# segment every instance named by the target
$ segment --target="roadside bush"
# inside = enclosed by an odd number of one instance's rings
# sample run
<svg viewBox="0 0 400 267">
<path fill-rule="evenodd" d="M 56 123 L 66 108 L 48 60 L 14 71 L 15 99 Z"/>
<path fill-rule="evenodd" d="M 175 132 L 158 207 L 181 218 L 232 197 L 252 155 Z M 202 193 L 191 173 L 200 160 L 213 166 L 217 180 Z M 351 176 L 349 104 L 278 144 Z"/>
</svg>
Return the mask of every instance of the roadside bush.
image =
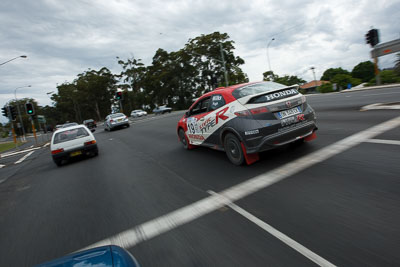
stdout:
<svg viewBox="0 0 400 267">
<path fill-rule="evenodd" d="M 353 78 L 352 76 L 345 74 L 338 74 L 334 76 L 331 82 L 334 83 L 336 83 L 338 87 L 340 90 L 347 89 L 348 84 L 350 83 L 352 86 L 353 87 L 358 85 L 361 84 L 362 81 L 361 80 L 357 78 Z"/>
<path fill-rule="evenodd" d="M 396 73 L 392 70 L 384 70 L 380 72 L 381 84 L 387 84 L 396 83 L 400 83 L 400 76 L 396 75 Z M 369 81 L 366 86 L 375 86 L 376 84 L 376 79 L 375 77 Z"/>
<path fill-rule="evenodd" d="M 318 87 L 317 90 L 321 93 L 327 93 L 335 91 L 333 89 L 333 87 L 331 83 L 326 83 L 328 84 L 324 84 Z"/>
</svg>

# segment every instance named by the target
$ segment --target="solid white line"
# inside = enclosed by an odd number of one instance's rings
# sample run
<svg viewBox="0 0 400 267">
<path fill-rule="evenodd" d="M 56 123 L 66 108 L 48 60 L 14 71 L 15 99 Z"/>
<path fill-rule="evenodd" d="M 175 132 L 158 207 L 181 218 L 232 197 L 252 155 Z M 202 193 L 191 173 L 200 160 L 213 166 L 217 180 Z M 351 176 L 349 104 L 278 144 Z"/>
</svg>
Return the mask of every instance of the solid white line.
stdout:
<svg viewBox="0 0 400 267">
<path fill-rule="evenodd" d="M 294 240 L 258 218 L 240 207 L 233 203 L 229 202 L 228 206 L 235 211 L 252 222 L 278 239 L 290 247 L 320 266 L 330 266 L 332 267 L 336 265 L 331 263 Z M 212 195 L 219 195 L 212 191 L 207 191 Z"/>
<path fill-rule="evenodd" d="M 51 144 L 49 143 L 45 143 L 47 144 L 43 145 L 43 147 L 46 147 Z"/>
<path fill-rule="evenodd" d="M 28 157 L 36 151 L 32 151 L 27 154 L 25 155 L 24 156 L 14 163 L 14 164 L 18 164 L 22 162 Z"/>
<path fill-rule="evenodd" d="M 368 139 L 370 140 L 366 140 L 365 142 L 372 143 L 383 144 L 400 145 L 400 141 L 396 140 L 391 140 L 375 139 Z"/>
<path fill-rule="evenodd" d="M 219 195 L 213 195 L 162 216 L 154 219 L 105 239 L 91 245 L 83 249 L 86 249 L 104 245 L 114 244 L 125 248 L 129 248 L 142 242 L 150 239 L 185 224 L 214 211 L 232 202 L 234 202 L 271 185 L 325 160 L 349 149 L 363 142 L 387 131 L 400 126 L 400 116 L 365 130 L 343 139 L 335 143 L 284 165 L 264 174 L 259 175 L 244 182 L 220 192 Z"/>
</svg>

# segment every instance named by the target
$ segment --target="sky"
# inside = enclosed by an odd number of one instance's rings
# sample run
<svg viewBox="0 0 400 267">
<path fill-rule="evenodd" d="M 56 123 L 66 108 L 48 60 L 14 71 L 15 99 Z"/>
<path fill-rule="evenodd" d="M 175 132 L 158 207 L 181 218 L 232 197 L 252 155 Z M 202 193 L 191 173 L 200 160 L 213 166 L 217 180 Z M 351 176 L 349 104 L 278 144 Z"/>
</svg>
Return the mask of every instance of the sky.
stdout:
<svg viewBox="0 0 400 267">
<path fill-rule="evenodd" d="M 50 105 L 51 101 L 46 93 L 56 91 L 56 86 L 65 82 L 72 82 L 78 74 L 90 69 L 108 68 L 114 73 L 120 73 L 121 69 L 116 60 L 117 56 L 124 60 L 133 56 L 142 59 L 143 63 L 149 66 L 156 50 L 161 48 L 169 52 L 179 50 L 192 38 L 217 31 L 228 34 L 235 43 L 235 55 L 244 59 L 245 63 L 242 68 L 251 81 L 262 81 L 262 73 L 269 70 L 267 47 L 271 69 L 278 75 L 296 75 L 308 81 L 313 80 L 313 74 L 309 67 L 315 67 L 316 77 L 320 78 L 324 70 L 333 67 L 341 67 L 350 71 L 360 62 L 370 60 L 370 47 L 365 42 L 365 34 L 372 27 L 379 29 L 381 43 L 400 38 L 400 0 L 383 1 L 361 0 L 335 0 L 331 1 L 291 0 L 272 1 L 268 0 L 241 1 L 237 0 L 183 0 L 179 1 L 161 0 L 67 0 L 1 0 L 0 5 L 0 63 L 24 54 L 28 58 L 19 58 L 0 66 L 0 106 L 14 98 L 14 91 L 18 86 L 16 98 L 33 97 L 42 105 Z M 395 55 L 389 55 L 379 58 L 379 68 L 385 68 L 394 66 Z M 5 118 L 1 116 L 0 120 L 4 122 Z"/>
</svg>

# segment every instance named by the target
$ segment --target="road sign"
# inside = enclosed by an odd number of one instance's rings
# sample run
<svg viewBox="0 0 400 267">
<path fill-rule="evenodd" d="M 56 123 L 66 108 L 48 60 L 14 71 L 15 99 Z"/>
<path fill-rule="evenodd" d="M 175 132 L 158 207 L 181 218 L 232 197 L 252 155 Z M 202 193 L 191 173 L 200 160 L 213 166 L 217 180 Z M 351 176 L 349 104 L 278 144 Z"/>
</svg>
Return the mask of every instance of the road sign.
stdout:
<svg viewBox="0 0 400 267">
<path fill-rule="evenodd" d="M 41 115 L 37 115 L 38 122 L 41 123 L 46 123 L 46 121 L 45 116 Z"/>
<path fill-rule="evenodd" d="M 391 41 L 385 43 L 377 44 L 371 52 L 371 56 L 374 57 L 378 57 L 390 54 L 395 53 L 400 51 L 400 39 L 395 40 Z"/>
</svg>

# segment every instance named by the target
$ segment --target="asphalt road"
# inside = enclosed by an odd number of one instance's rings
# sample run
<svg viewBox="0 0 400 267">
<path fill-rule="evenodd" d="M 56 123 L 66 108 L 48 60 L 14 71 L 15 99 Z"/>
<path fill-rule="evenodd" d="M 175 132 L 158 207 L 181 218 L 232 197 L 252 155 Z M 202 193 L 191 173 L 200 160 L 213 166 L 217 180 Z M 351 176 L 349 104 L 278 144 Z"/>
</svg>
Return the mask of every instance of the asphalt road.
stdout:
<svg viewBox="0 0 400 267">
<path fill-rule="evenodd" d="M 250 166 L 233 166 L 222 152 L 203 148 L 187 151 L 182 148 L 176 136 L 176 124 L 183 112 L 134 120 L 130 128 L 107 132 L 98 129 L 95 133 L 100 153 L 98 157 L 74 161 L 60 168 L 52 162 L 48 146 L 38 149 L 16 165 L 23 155 L 0 160 L 6 166 L 0 169 L 0 234 L 0 266 L 29 266 L 113 239 L 113 243 L 126 247 L 143 266 L 310 266 L 331 264 L 341 266 L 400 266 L 400 144 L 400 124 L 381 124 L 400 116 L 400 110 L 380 110 L 360 111 L 360 107 L 371 104 L 400 101 L 400 88 L 323 95 L 308 96 L 308 101 L 317 112 L 319 129 L 317 140 L 298 146 L 291 145 L 261 154 L 260 161 Z"/>
</svg>

